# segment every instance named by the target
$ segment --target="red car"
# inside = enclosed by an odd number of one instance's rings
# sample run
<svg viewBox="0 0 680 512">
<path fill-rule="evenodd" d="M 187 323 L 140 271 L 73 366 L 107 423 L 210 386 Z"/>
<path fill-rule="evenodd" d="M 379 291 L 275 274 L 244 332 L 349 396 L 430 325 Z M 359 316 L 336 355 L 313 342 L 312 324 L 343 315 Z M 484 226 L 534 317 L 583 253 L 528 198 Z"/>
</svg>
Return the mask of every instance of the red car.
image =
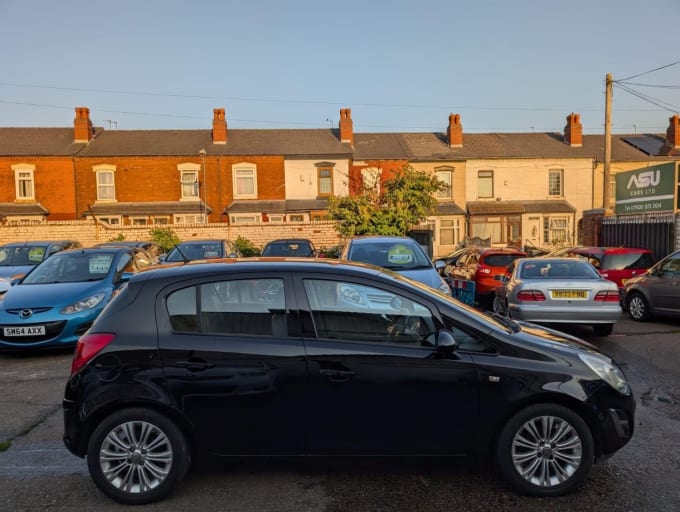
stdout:
<svg viewBox="0 0 680 512">
<path fill-rule="evenodd" d="M 577 256 L 588 260 L 599 272 L 603 277 L 616 283 L 621 289 L 627 280 L 638 275 L 644 274 L 654 263 L 654 259 L 650 250 L 641 248 L 617 247 L 575 247 L 568 252 L 568 256 Z"/>
<path fill-rule="evenodd" d="M 475 297 L 478 305 L 490 308 L 497 288 L 501 283 L 500 279 L 504 275 L 508 265 L 516 259 L 528 257 L 524 251 L 514 248 L 469 247 L 457 260 L 455 265 L 450 272 L 450 278 L 475 281 Z"/>
</svg>

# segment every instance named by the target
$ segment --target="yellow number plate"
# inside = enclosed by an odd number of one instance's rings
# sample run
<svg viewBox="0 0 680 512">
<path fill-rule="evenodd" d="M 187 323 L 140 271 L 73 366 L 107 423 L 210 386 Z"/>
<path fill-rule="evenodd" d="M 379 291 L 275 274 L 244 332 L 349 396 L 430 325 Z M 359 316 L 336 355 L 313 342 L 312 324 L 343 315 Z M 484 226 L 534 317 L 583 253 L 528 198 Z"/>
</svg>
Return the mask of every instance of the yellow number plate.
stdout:
<svg viewBox="0 0 680 512">
<path fill-rule="evenodd" d="M 556 299 L 587 299 L 587 290 L 551 290 L 551 298 Z"/>
</svg>

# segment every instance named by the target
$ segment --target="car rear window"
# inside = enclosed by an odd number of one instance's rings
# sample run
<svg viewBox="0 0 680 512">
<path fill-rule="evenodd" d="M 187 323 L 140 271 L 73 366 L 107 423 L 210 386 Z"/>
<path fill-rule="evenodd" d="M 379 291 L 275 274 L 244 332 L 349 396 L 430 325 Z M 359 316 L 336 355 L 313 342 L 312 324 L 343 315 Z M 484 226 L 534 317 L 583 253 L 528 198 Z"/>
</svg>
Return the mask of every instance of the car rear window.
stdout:
<svg viewBox="0 0 680 512">
<path fill-rule="evenodd" d="M 515 260 L 524 256 L 517 254 L 488 254 L 483 259 L 483 264 L 488 266 L 497 267 L 506 267 Z"/>
<path fill-rule="evenodd" d="M 608 270 L 616 270 L 631 269 L 648 268 L 652 266 L 653 262 L 651 254 L 647 253 L 622 253 L 618 254 L 605 254 L 603 259 L 601 268 Z"/>
</svg>

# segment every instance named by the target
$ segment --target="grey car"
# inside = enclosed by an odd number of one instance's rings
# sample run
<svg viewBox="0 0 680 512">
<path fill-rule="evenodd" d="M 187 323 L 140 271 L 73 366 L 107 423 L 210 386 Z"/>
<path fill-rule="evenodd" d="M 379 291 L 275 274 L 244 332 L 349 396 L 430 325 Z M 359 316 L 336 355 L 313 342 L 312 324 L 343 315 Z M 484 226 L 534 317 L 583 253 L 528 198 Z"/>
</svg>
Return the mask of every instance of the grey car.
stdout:
<svg viewBox="0 0 680 512">
<path fill-rule="evenodd" d="M 654 316 L 680 317 L 680 250 L 667 256 L 652 267 L 644 274 L 630 279 L 626 282 L 622 291 L 622 304 L 632 319 L 638 321 L 645 321 L 650 319 Z"/>
<path fill-rule="evenodd" d="M 434 263 L 416 241 L 409 237 L 371 236 L 357 236 L 348 240 L 341 252 L 339 259 L 372 264 L 385 268 L 427 285 L 446 294 L 451 296 L 451 290 L 449 286 L 439 273 L 445 266 L 443 262 Z"/>
<path fill-rule="evenodd" d="M 596 335 L 605 336 L 610 334 L 616 321 L 620 319 L 622 311 L 619 301 L 619 293 L 616 283 L 603 278 L 591 264 L 586 261 L 572 258 L 523 258 L 514 261 L 508 268 L 495 295 L 493 306 L 494 312 L 507 315 L 515 319 L 538 323 L 566 323 L 591 324 Z"/>
</svg>

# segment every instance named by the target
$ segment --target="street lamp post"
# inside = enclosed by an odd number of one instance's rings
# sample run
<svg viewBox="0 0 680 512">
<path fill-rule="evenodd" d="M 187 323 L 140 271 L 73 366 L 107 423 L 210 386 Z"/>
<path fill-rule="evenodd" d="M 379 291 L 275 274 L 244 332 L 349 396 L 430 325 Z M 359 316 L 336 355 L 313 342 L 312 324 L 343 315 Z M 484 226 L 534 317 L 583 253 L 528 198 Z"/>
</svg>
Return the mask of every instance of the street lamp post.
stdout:
<svg viewBox="0 0 680 512">
<path fill-rule="evenodd" d="M 206 151 L 204 148 L 200 148 L 199 154 L 202 159 L 203 182 L 203 186 L 202 188 L 203 192 L 203 196 L 201 208 L 204 223 L 207 223 L 207 199 L 206 176 L 206 166 L 205 161 Z M 199 200 L 201 199 L 200 188 L 199 190 Z"/>
</svg>

